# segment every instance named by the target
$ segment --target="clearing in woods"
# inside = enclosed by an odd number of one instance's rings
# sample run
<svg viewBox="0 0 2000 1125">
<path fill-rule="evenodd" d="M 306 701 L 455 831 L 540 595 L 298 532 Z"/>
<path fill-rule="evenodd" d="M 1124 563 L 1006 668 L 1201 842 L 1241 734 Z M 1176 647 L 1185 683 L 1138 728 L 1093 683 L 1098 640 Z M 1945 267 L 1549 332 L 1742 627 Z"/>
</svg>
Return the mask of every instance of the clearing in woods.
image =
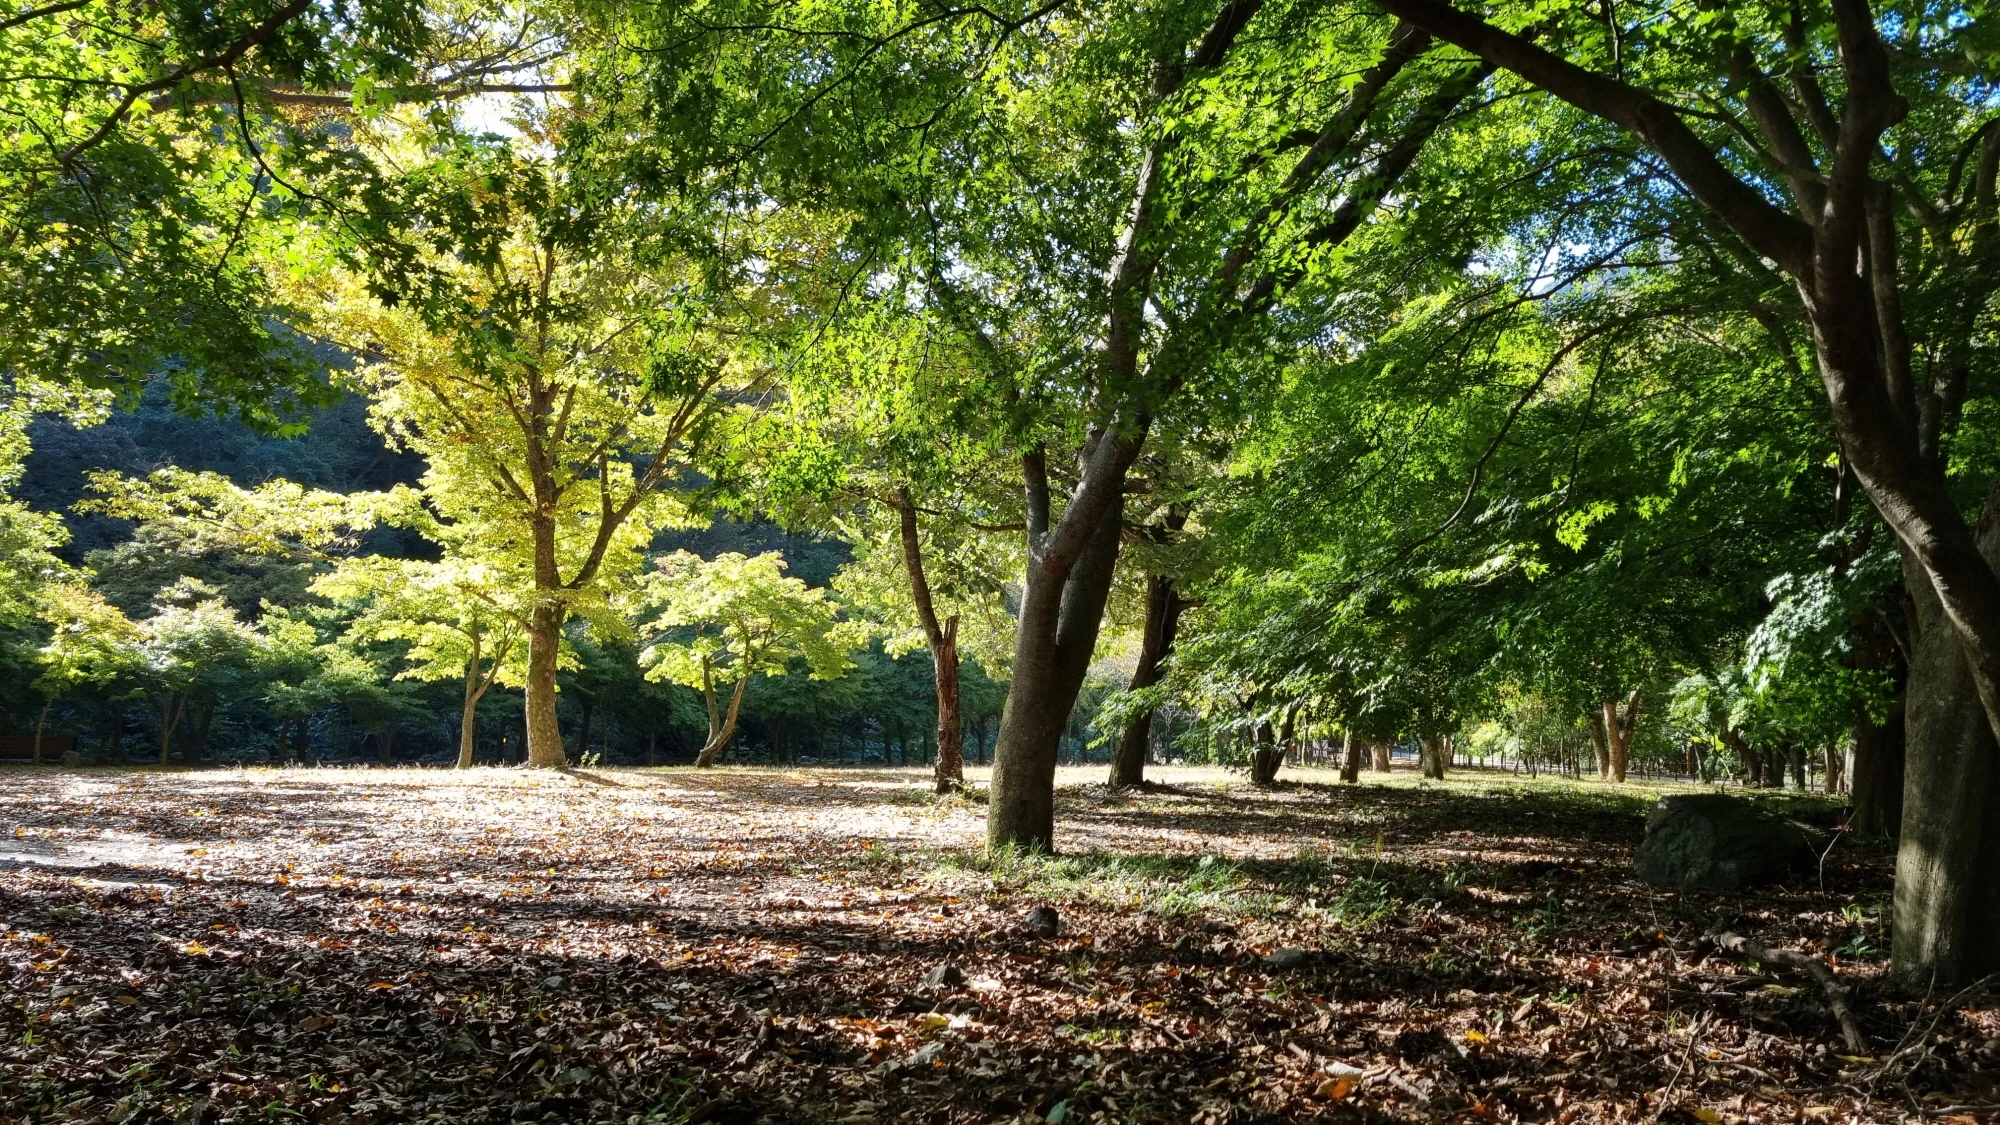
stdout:
<svg viewBox="0 0 2000 1125">
<path fill-rule="evenodd" d="M 1890 871 L 1883 846 L 1840 838 L 1819 871 L 1754 896 L 1674 895 L 1635 882 L 1628 861 L 1655 789 L 1488 776 L 1343 787 L 1309 769 L 1260 791 L 1221 771 L 1156 768 L 1156 791 L 1107 793 L 1097 766 L 1061 775 L 1061 857 L 984 860 L 978 800 L 930 797 L 920 770 L 472 770 L 7 771 L 0 862 L 5 1004 L 0 1014 L 0 1104 L 13 1119 L 94 1121 L 851 1122 L 1446 1120 L 1786 1122 L 1985 1119 L 2000 1013 L 1988 998 L 1897 997 L 1877 987 Z M 1873 1055 L 1848 1058 L 1814 983 L 1710 954 L 1699 937 L 1715 924 L 1826 957 L 1858 988 Z M 1050 940 L 1023 933 L 1020 919 L 1041 903 L 1058 907 L 1063 929 Z M 1772 797 L 1801 819 L 1832 824 L 1832 804 Z"/>
</svg>

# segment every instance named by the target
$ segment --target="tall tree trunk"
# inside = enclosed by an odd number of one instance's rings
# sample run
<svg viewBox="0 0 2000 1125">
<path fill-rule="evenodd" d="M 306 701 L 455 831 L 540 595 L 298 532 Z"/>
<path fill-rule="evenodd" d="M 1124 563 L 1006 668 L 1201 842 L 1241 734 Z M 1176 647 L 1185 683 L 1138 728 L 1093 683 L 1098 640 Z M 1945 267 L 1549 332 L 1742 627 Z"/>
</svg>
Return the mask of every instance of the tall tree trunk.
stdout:
<svg viewBox="0 0 2000 1125">
<path fill-rule="evenodd" d="M 1392 743 L 1385 739 L 1369 739 L 1369 746 L 1371 757 L 1371 769 L 1375 772 L 1389 773 L 1393 770 Z"/>
<path fill-rule="evenodd" d="M 957 644 L 958 616 L 953 614 L 940 624 L 923 560 L 916 508 L 907 486 L 899 486 L 896 493 L 900 537 L 906 573 L 911 587 L 913 601 L 933 660 L 935 689 L 937 754 L 933 770 L 935 792 L 945 794 L 963 785 L 963 737 L 959 701 L 959 674 Z"/>
<path fill-rule="evenodd" d="M 111 723 L 109 737 L 109 761 L 118 762 L 123 760 L 122 742 L 127 718 L 125 705 L 121 703 L 111 704 Z"/>
<path fill-rule="evenodd" d="M 208 738 L 217 706 L 216 702 L 211 700 L 199 711 L 196 720 L 186 728 L 186 747 L 188 759 L 191 763 L 199 763 L 205 759 Z"/>
<path fill-rule="evenodd" d="M 492 681 L 492 674 L 482 676 L 480 642 L 476 634 L 472 639 L 472 652 L 467 667 L 462 705 L 461 727 L 456 769 L 468 769 L 473 768 L 476 744 L 476 707 L 486 689 Z M 497 673 L 498 662 L 496 658 L 495 669 Z"/>
<path fill-rule="evenodd" d="M 1445 744 L 1441 735 L 1434 733 L 1427 733 L 1420 736 L 1420 771 L 1423 777 L 1442 781 L 1446 775 L 1446 753 Z"/>
<path fill-rule="evenodd" d="M 562 628 L 566 612 L 562 601 L 546 598 L 534 605 L 528 629 L 529 655 L 524 691 L 527 764 L 534 767 L 560 769 L 568 765 L 557 715 L 557 676 Z"/>
<path fill-rule="evenodd" d="M 1829 743 L 1823 747 L 1822 756 L 1824 770 L 1822 791 L 1830 795 L 1836 795 L 1842 792 L 1844 787 L 1844 755 L 1841 747 L 1836 744 Z"/>
<path fill-rule="evenodd" d="M 1340 773 L 1341 781 L 1348 784 L 1357 784 L 1361 766 L 1362 750 L 1362 740 L 1356 737 L 1355 732 L 1350 728 L 1343 733 L 1342 763 Z"/>
<path fill-rule="evenodd" d="M 1030 554 L 1017 630 L 1012 679 L 995 746 L 988 819 L 988 847 L 1045 850 L 1053 847 L 1053 797 L 1057 747 L 1089 666 L 1117 561 L 1122 530 L 1124 478 L 1142 438 L 1106 433 L 1094 435 L 1085 456 L 1085 470 L 1060 523 L 1050 528 L 1046 468 L 1039 448 L 1022 459 L 1028 499 Z"/>
<path fill-rule="evenodd" d="M 1917 607 L 1910 626 L 1915 636 L 1906 696 L 1908 753 L 1894 892 L 1892 963 L 1897 973 L 1920 985 L 1955 986 L 2000 971 L 2000 894 L 1995 891 L 1995 872 L 2000 872 L 2000 750 L 1983 711 L 1964 650 L 1938 598 L 1920 580 L 1909 583 Z M 1981 522 L 1980 542 L 1989 560 L 2000 556 L 2000 526 L 1996 526 L 1997 492 Z"/>
<path fill-rule="evenodd" d="M 1161 676 L 1161 663 L 1172 650 L 1179 619 L 1187 604 L 1179 597 L 1172 577 L 1154 574 L 1146 576 L 1147 601 L 1141 648 L 1130 686 L 1135 692 L 1157 683 Z M 1142 784 L 1151 739 L 1154 711 L 1148 708 L 1133 717 L 1122 732 L 1112 755 L 1109 784 L 1114 787 Z"/>
<path fill-rule="evenodd" d="M 1640 689 L 1634 688 L 1628 696 L 1621 716 L 1617 700 L 1605 700 L 1602 705 L 1602 721 L 1605 732 L 1600 754 L 1601 776 L 1617 784 L 1624 783 L 1628 771 L 1630 744 L 1640 704 Z"/>
<path fill-rule="evenodd" d="M 162 726 L 158 760 L 160 765 L 168 765 L 172 738 L 185 712 L 187 704 L 187 694 L 169 691 L 159 703 L 162 720 Z"/>
<path fill-rule="evenodd" d="M 378 741 L 379 764 L 386 767 L 394 764 L 394 742 L 399 726 L 399 717 L 392 716 L 385 724 Z"/>
<path fill-rule="evenodd" d="M 47 718 L 53 704 L 53 698 L 45 697 L 44 705 L 39 713 L 34 733 L 32 749 L 31 764 L 38 766 L 42 763 L 42 754 L 43 736 Z"/>
<path fill-rule="evenodd" d="M 1604 712 L 1611 704 L 1601 704 L 1597 712 L 1589 716 L 1587 724 L 1591 735 L 1600 780 L 1608 780 L 1611 772 L 1611 760 L 1604 718 Z"/>
<path fill-rule="evenodd" d="M 1894 692 L 1890 711 L 1883 721 L 1878 724 L 1865 706 L 1858 706 L 1852 745 L 1853 763 L 1848 782 L 1852 805 L 1851 826 L 1859 835 L 1892 836 L 1899 832 L 1903 813 L 1909 681 L 1909 668 L 1890 637 L 1886 644 Z"/>
</svg>

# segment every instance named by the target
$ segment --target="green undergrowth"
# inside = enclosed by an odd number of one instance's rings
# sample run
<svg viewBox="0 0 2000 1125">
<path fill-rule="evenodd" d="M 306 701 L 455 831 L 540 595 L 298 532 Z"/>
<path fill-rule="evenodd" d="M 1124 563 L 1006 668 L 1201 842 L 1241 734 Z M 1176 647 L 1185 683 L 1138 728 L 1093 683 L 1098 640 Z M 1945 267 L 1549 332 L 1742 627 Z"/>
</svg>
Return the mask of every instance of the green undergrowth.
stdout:
<svg viewBox="0 0 2000 1125">
<path fill-rule="evenodd" d="M 989 878 L 994 889 L 1010 896 L 1056 902 L 1084 903 L 1107 909 L 1141 912 L 1167 918 L 1198 916 L 1241 918 L 1307 915 L 1361 929 L 1393 917 L 1404 907 L 1404 895 L 1392 880 L 1369 873 L 1343 874 L 1320 850 L 1308 849 L 1292 860 L 1280 862 L 1238 862 L 1214 855 L 1120 854 L 1097 850 L 1069 856 L 1004 849 L 989 853 L 947 853 L 932 858 L 939 873 L 974 874 Z"/>
</svg>

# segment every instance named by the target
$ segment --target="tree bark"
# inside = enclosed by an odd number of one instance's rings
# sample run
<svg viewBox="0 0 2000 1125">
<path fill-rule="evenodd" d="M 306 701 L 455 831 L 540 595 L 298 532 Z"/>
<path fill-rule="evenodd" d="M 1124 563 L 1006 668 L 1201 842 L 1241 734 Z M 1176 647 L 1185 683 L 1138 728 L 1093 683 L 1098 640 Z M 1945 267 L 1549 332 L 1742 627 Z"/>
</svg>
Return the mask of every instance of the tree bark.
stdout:
<svg viewBox="0 0 2000 1125">
<path fill-rule="evenodd" d="M 1380 739 L 1370 739 L 1369 746 L 1371 757 L 1371 769 L 1375 772 L 1391 772 L 1393 768 L 1392 745 L 1388 740 Z"/>
<path fill-rule="evenodd" d="M 1852 807 L 1850 825 L 1856 833 L 1873 836 L 1893 836 L 1899 832 L 1903 810 L 1909 680 L 1909 666 L 1896 637 L 1878 614 L 1862 638 L 1864 667 L 1885 670 L 1890 677 L 1892 696 L 1888 715 L 1879 724 L 1865 705 L 1858 705 L 1852 744 L 1853 758 L 1848 784 Z"/>
<path fill-rule="evenodd" d="M 481 645 L 479 636 L 475 633 L 471 639 L 472 647 L 466 675 L 463 699 L 461 727 L 456 769 L 469 769 L 473 767 L 476 744 L 476 707 L 486 689 L 492 683 L 492 674 L 481 675 Z M 495 671 L 499 664 L 496 658 Z"/>
<path fill-rule="evenodd" d="M 958 616 L 954 614 L 940 624 L 923 561 L 916 509 L 907 486 L 899 486 L 896 495 L 900 536 L 907 576 L 911 586 L 913 600 L 934 664 L 937 753 L 933 771 L 935 791 L 944 795 L 963 785 L 963 735 L 959 701 L 959 674 L 957 645 Z"/>
<path fill-rule="evenodd" d="M 557 715 L 557 674 L 565 609 L 562 601 L 545 598 L 534 606 L 528 629 L 529 652 L 526 679 L 524 684 L 527 763 L 532 767 L 561 769 L 568 765 Z"/>
<path fill-rule="evenodd" d="M 1993 763 L 2000 752 L 1979 701 L 1968 661 L 1939 599 L 1913 581 L 1916 607 L 1906 703 L 1908 746 L 1924 750 L 1908 754 L 1894 891 L 1891 962 L 1897 974 L 1920 986 L 1954 987 L 2000 971 L 2000 893 L 1995 893 L 1995 872 L 2000 870 L 2000 776 Z M 2000 526 L 1996 526 L 1997 492 L 1981 522 L 1981 543 L 1989 558 L 2000 559 Z"/>
<path fill-rule="evenodd" d="M 1147 600 L 1141 648 L 1130 686 L 1135 692 L 1157 683 L 1162 676 L 1161 663 L 1172 650 L 1180 617 L 1187 603 L 1180 598 L 1172 577 L 1155 574 L 1146 576 Z M 1154 713 L 1152 707 L 1133 717 L 1122 732 L 1112 755 L 1109 784 L 1114 787 L 1142 785 L 1149 750 Z"/>
<path fill-rule="evenodd" d="M 1604 744 L 1600 758 L 1602 775 L 1618 785 L 1624 783 L 1628 771 L 1630 743 L 1640 704 L 1640 689 L 1634 688 L 1628 696 L 1622 716 L 1616 700 L 1605 700 L 1602 705 L 1602 720 L 1605 730 Z"/>
<path fill-rule="evenodd" d="M 1362 751 L 1362 740 L 1357 738 L 1353 730 L 1349 728 L 1343 734 L 1342 764 L 1339 777 L 1343 783 L 1356 785 L 1361 767 Z"/>
<path fill-rule="evenodd" d="M 1587 725 L 1590 731 L 1600 780 L 1608 780 L 1611 772 L 1611 761 L 1603 712 L 1611 705 L 1602 703 L 1596 712 L 1588 716 Z"/>
<path fill-rule="evenodd" d="M 1443 780 L 1446 776 L 1447 753 L 1442 736 L 1431 732 L 1420 737 L 1420 771 L 1423 777 L 1435 780 Z"/>
</svg>

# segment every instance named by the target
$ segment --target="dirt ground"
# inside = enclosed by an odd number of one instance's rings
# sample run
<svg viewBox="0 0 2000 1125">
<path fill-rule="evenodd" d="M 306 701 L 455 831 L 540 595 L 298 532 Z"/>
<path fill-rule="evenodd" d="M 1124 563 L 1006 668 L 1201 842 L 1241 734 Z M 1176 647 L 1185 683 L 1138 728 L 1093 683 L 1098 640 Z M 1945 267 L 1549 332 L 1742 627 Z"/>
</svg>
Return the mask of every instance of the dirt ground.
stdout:
<svg viewBox="0 0 2000 1125">
<path fill-rule="evenodd" d="M 1526 1121 L 1835 1122 L 2000 1120 L 2000 1005 L 1991 994 L 1907 995 L 1881 983 L 1889 868 L 1886 844 L 1832 836 L 1823 864 L 1780 887 L 1742 896 L 1664 894 L 1632 879 L 1629 861 L 1657 788 L 1465 775 L 1439 786 L 1402 773 L 1355 788 L 1300 770 L 1263 792 L 1222 771 L 1155 768 L 1152 793 L 1107 793 L 1098 768 L 1063 772 L 1058 857 L 982 857 L 984 807 L 973 797 L 932 798 L 919 771 L 753 768 L 572 771 L 263 769 L 178 772 L 24 769 L 0 771 L 0 1112 L 11 1121 L 224 1122 L 969 1122 Z M 1856 989 L 1870 1053 L 1849 1055 L 1813 981 L 1714 954 L 1701 935 L 1719 925 L 1828 958 Z M 1770 797 L 1792 816 L 1830 828 L 1838 813 L 1818 799 Z M 1023 930 L 1031 907 L 1059 912 L 1055 937 Z"/>
</svg>

